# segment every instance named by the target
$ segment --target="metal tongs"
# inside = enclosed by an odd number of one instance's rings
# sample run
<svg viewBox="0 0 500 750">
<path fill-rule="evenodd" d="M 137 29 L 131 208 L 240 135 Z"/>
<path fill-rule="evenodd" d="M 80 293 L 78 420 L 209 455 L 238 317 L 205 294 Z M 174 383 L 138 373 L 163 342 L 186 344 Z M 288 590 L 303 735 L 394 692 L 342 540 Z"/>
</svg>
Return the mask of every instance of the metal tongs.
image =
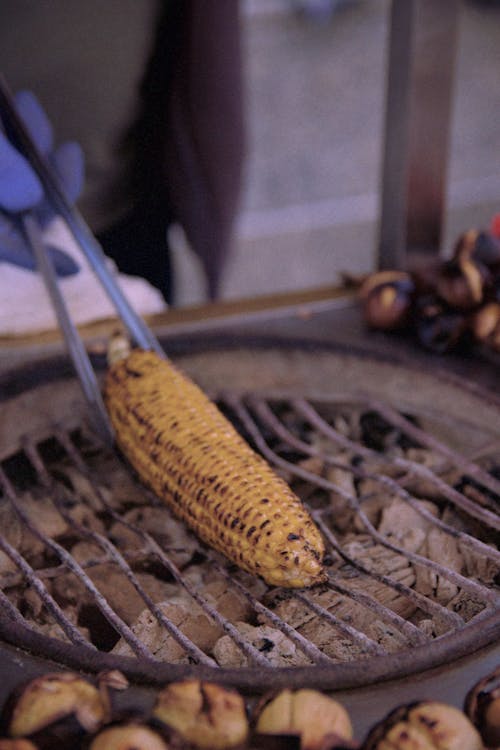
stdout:
<svg viewBox="0 0 500 750">
<path fill-rule="evenodd" d="M 4 79 L 0 74 L 0 118 L 5 134 L 12 144 L 26 159 L 39 178 L 47 198 L 55 214 L 62 217 L 115 309 L 134 345 L 155 351 L 164 357 L 164 351 L 153 333 L 131 306 L 108 268 L 105 256 L 99 244 L 77 209 L 69 203 L 50 164 L 40 153 L 18 114 L 11 94 Z M 40 226 L 35 216 L 29 211 L 21 215 L 20 220 L 28 242 L 32 250 L 52 303 L 59 325 L 89 408 L 94 427 L 107 442 L 113 442 L 113 433 L 101 395 L 99 384 L 82 340 L 71 318 L 65 301 L 59 287 L 57 276 L 45 247 Z"/>
</svg>

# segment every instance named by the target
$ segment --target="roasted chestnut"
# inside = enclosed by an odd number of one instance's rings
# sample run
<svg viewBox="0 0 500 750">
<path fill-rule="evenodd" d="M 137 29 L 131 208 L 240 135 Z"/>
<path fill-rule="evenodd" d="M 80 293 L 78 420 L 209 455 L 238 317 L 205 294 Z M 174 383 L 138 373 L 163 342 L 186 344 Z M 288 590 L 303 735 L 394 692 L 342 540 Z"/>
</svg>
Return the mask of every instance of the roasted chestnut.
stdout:
<svg viewBox="0 0 500 750">
<path fill-rule="evenodd" d="M 490 279 L 487 269 L 480 263 L 470 258 L 460 257 L 443 263 L 436 280 L 436 294 L 451 307 L 461 310 L 468 310 L 473 308 L 483 301 L 485 294 L 485 288 Z"/>
<path fill-rule="evenodd" d="M 414 324 L 416 334 L 419 341 L 427 350 L 441 354 L 451 351 L 462 341 L 467 330 L 467 322 L 464 313 L 452 310 L 435 298 L 429 297 L 419 300 L 416 306 Z"/>
<path fill-rule="evenodd" d="M 362 750 L 441 750 L 484 750 L 480 735 L 464 713 L 449 705 L 433 701 L 422 701 L 397 708 L 384 719 L 372 728 L 362 746 Z"/>
<path fill-rule="evenodd" d="M 161 735 L 146 725 L 133 723 L 125 723 L 107 727 L 99 732 L 92 740 L 88 746 L 89 750 L 169 750 L 169 745 Z"/>
<path fill-rule="evenodd" d="M 20 738 L 18 739 L 0 739 L 0 750 L 37 750 L 37 747 L 30 741 L 26 739 Z"/>
<path fill-rule="evenodd" d="M 479 731 L 485 745 L 490 748 L 500 748 L 500 666 L 496 670 L 478 682 L 468 693 L 465 700 L 465 712 Z"/>
<path fill-rule="evenodd" d="M 474 261 L 494 270 L 500 268 L 500 239 L 489 232 L 485 231 L 469 230 L 460 236 L 455 246 L 454 255 L 455 258 L 464 260 L 469 259 Z"/>
<path fill-rule="evenodd" d="M 500 303 L 500 268 L 497 274 L 493 279 L 488 292 L 488 299 L 491 301 L 495 301 Z"/>
<path fill-rule="evenodd" d="M 257 748 L 260 750 L 301 750 L 301 736 L 297 733 L 266 734 L 254 733 L 252 737 L 251 747 Z M 359 750 L 361 746 L 357 742 L 336 736 L 338 735 L 330 734 L 324 737 L 319 750 Z"/>
<path fill-rule="evenodd" d="M 124 674 L 117 670 L 108 670 L 98 674 L 96 679 L 97 685 L 102 701 L 105 712 L 105 723 L 109 723 L 112 719 L 117 720 L 121 712 L 118 708 L 117 704 L 116 695 L 129 688 L 129 683 Z M 129 715 L 127 718 L 131 718 Z"/>
<path fill-rule="evenodd" d="M 492 302 L 485 305 L 473 314 L 471 325 L 473 334 L 476 340 L 495 351 L 500 351 L 500 302 Z"/>
<path fill-rule="evenodd" d="M 8 700 L 4 713 L 4 720 L 8 735 L 13 738 L 29 738 L 41 750 L 45 748 L 65 748 L 76 745 L 78 738 L 89 732 L 95 732 L 107 718 L 107 707 L 98 689 L 87 680 L 76 674 L 63 672 L 45 675 L 37 678 L 15 691 Z"/>
<path fill-rule="evenodd" d="M 201 748 L 210 748 L 214 750 L 222 750 L 235 747 L 244 743 L 249 733 L 249 726 L 243 699 L 237 692 L 213 683 L 193 679 L 170 684 L 159 693 L 152 714 L 154 719 L 170 729 L 185 740 Z"/>
<path fill-rule="evenodd" d="M 353 732 L 349 715 L 342 705 L 333 699 L 315 690 L 309 689 L 302 689 L 295 691 L 285 689 L 273 696 L 265 697 L 256 708 L 255 723 L 255 731 L 260 735 L 300 737 L 300 750 L 322 750 L 323 748 L 348 747 L 352 739 Z"/>
<path fill-rule="evenodd" d="M 385 330 L 393 330 L 404 326 L 407 322 L 412 303 L 412 299 L 415 288 L 414 283 L 410 275 L 406 272 L 389 270 L 373 274 L 366 278 L 360 289 L 359 295 L 362 302 L 364 319 L 370 327 Z"/>
</svg>

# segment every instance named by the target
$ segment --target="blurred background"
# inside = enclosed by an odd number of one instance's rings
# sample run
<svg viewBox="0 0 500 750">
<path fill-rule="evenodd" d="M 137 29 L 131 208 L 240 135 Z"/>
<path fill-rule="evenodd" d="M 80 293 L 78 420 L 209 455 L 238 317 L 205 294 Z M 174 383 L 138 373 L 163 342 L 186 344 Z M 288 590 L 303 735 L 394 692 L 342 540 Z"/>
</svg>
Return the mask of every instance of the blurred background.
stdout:
<svg viewBox="0 0 500 750">
<path fill-rule="evenodd" d="M 372 270 L 376 261 L 378 197 L 381 162 L 390 2 L 386 0 L 361 0 L 294 2 L 287 0 L 252 0 L 242 3 L 248 149 L 243 195 L 234 251 L 223 280 L 222 295 L 228 298 L 325 285 L 338 281 L 341 272 L 363 273 Z M 443 250 L 468 226 L 488 226 L 493 213 L 500 210 L 500 4 L 463 1 L 461 8 L 449 169 L 448 207 Z M 197 301 L 196 271 L 187 261 L 189 255 L 180 253 L 179 301 Z"/>
<path fill-rule="evenodd" d="M 370 273 L 376 260 L 390 0 L 241 0 L 245 128 L 247 139 L 242 191 L 233 246 L 221 280 L 221 298 L 230 299 L 336 284 L 342 273 Z M 108 170 L 107 156 L 99 137 L 114 119 L 125 119 L 131 90 L 146 57 L 156 0 L 109 0 L 94 13 L 76 1 L 2 0 L 0 64 L 12 88 L 33 87 L 53 120 L 58 138 L 75 138 L 85 144 L 91 181 L 93 169 Z M 493 214 L 500 209 L 500 3 L 490 0 L 461 0 L 459 38 L 454 90 L 444 251 L 448 252 L 459 233 L 471 226 L 487 226 Z M 176 305 L 191 305 L 206 299 L 200 265 L 176 225 L 170 229 Z M 57 8 L 58 28 L 43 8 Z M 106 91 L 105 101 L 97 101 L 97 92 Z M 89 74 L 80 74 L 82 59 Z M 111 71 L 106 59 L 115 61 Z"/>
</svg>

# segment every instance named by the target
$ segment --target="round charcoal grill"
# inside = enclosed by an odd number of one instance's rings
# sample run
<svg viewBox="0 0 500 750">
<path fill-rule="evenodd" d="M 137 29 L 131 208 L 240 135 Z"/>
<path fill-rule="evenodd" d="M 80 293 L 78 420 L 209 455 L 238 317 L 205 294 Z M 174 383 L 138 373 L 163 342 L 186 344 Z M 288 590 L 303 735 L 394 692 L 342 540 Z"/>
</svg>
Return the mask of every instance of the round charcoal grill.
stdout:
<svg viewBox="0 0 500 750">
<path fill-rule="evenodd" d="M 169 353 L 211 395 L 246 438 L 282 473 L 308 505 L 325 538 L 328 550 L 329 583 L 320 589 L 297 591 L 272 590 L 236 568 L 181 529 L 170 513 L 137 482 L 123 462 L 89 431 L 79 387 L 63 358 L 16 370 L 4 378 L 0 443 L 0 603 L 0 640 L 46 661 L 91 672 L 118 667 L 135 683 L 157 684 L 189 675 L 215 679 L 256 694 L 278 686 L 306 685 L 329 690 L 363 688 L 447 667 L 474 653 L 492 653 L 500 633 L 500 555 L 498 549 L 500 482 L 500 405 L 495 396 L 453 380 L 378 357 L 331 347 L 253 340 L 235 347 L 226 344 Z M 196 611 L 195 625 L 165 601 Z"/>
</svg>

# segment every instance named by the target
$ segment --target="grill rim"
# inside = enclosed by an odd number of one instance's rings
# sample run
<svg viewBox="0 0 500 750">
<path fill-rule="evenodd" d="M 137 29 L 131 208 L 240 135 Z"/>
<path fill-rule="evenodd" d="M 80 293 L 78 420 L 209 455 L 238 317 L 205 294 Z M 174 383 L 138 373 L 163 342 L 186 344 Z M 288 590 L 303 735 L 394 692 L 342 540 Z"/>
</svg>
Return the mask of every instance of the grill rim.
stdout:
<svg viewBox="0 0 500 750">
<path fill-rule="evenodd" d="M 260 693 L 273 689 L 301 687 L 315 687 L 321 690 L 348 689 L 372 686 L 381 683 L 424 674 L 428 670 L 445 667 L 488 646 L 497 645 L 500 637 L 500 612 L 491 613 L 486 617 L 479 619 L 467 628 L 470 638 L 464 643 L 461 630 L 409 651 L 373 657 L 369 659 L 328 665 L 316 665 L 304 667 L 269 667 L 269 673 L 264 681 L 262 667 L 229 668 L 167 663 L 120 656 L 63 642 L 33 631 L 19 623 L 14 622 L 5 613 L 0 611 L 0 637 L 8 644 L 22 649 L 34 656 L 52 661 L 69 668 L 95 673 L 116 668 L 137 684 L 160 685 L 168 681 L 193 677 L 223 683 L 239 689 Z M 472 651 L 470 640 L 474 645 Z"/>
<path fill-rule="evenodd" d="M 280 334 L 241 333 L 235 334 L 223 332 L 201 333 L 186 338 L 181 336 L 159 337 L 160 342 L 168 357 L 207 353 L 221 349 L 257 348 L 290 350 L 297 349 L 311 353 L 336 353 L 403 367 L 414 372 L 429 375 L 429 363 L 432 362 L 432 377 L 443 384 L 453 385 L 500 409 L 500 396 L 491 389 L 443 366 L 443 357 L 424 352 L 409 354 L 408 352 L 389 350 L 389 345 L 383 348 L 355 343 L 346 344 L 342 342 L 291 336 Z M 69 358 L 63 352 L 16 366 L 12 369 L 0 374 L 0 403 L 41 385 L 76 377 Z M 103 371 L 106 366 L 106 355 L 90 352 L 90 361 L 97 371 Z M 482 364 L 487 366 L 488 362 L 483 360 Z"/>
<path fill-rule="evenodd" d="M 271 667 L 263 685 L 262 667 L 228 668 L 166 663 L 132 657 L 122 657 L 63 642 L 33 631 L 0 611 L 0 636 L 5 642 L 39 658 L 50 660 L 68 667 L 97 673 L 105 669 L 119 669 L 136 683 L 158 684 L 191 676 L 219 681 L 238 688 L 255 692 L 288 686 L 310 686 L 325 690 L 358 688 L 423 673 L 428 670 L 443 667 L 498 642 L 500 635 L 500 610 L 477 616 L 472 624 L 467 624 L 467 637 L 464 642 L 462 631 L 447 634 L 421 647 L 415 647 L 408 651 L 361 660 L 330 665 L 313 665 L 305 667 Z M 428 366 L 403 355 L 369 350 L 365 347 L 272 335 L 235 336 L 217 334 L 189 341 L 170 339 L 164 343 L 168 355 L 175 356 L 196 354 L 224 349 L 260 348 L 335 353 L 401 366 L 412 371 L 429 373 Z M 75 377 L 68 359 L 62 355 L 56 355 L 39 362 L 17 367 L 0 378 L 0 403 L 37 386 Z M 463 377 L 439 368 L 432 371 L 432 378 L 444 384 L 449 383 L 498 408 L 500 404 L 500 397 L 488 389 Z M 105 367 L 105 357 L 93 356 L 93 365 L 99 370 Z"/>
</svg>

